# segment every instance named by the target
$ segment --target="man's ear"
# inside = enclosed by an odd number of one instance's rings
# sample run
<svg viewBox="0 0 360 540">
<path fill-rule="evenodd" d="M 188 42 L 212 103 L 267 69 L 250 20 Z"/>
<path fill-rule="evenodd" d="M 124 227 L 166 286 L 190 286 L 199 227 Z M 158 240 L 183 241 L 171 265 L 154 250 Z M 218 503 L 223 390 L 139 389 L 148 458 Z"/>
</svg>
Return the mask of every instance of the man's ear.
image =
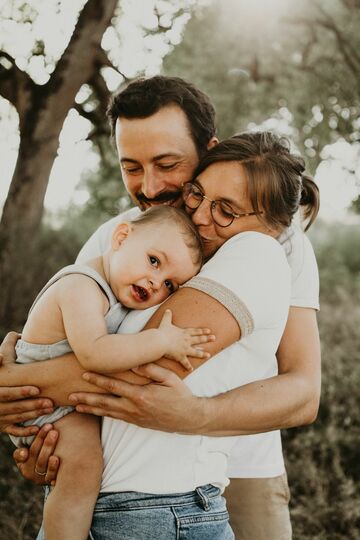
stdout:
<svg viewBox="0 0 360 540">
<path fill-rule="evenodd" d="M 128 237 L 131 232 L 131 227 L 129 223 L 123 222 L 125 223 L 119 223 L 116 227 L 112 234 L 111 247 L 113 250 L 117 250 L 123 241 Z"/>
<path fill-rule="evenodd" d="M 219 139 L 217 137 L 213 136 L 209 141 L 207 145 L 207 150 L 209 150 L 215 146 L 219 143 Z"/>
</svg>

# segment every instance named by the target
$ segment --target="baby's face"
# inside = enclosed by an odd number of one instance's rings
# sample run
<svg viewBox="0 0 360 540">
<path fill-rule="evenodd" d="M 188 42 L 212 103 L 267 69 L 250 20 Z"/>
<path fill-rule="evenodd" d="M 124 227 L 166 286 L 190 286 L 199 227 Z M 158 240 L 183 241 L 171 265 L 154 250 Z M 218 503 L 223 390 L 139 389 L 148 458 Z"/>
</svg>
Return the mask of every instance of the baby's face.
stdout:
<svg viewBox="0 0 360 540">
<path fill-rule="evenodd" d="M 143 224 L 134 226 L 125 224 L 119 225 L 113 236 L 112 248 L 109 260 L 109 281 L 114 294 L 123 305 L 131 309 L 146 309 L 162 302 L 181 285 L 197 273 L 198 269 L 193 261 L 191 252 L 184 242 L 183 236 L 176 225 L 167 223 L 163 225 Z M 120 229 L 127 226 L 127 231 Z"/>
</svg>

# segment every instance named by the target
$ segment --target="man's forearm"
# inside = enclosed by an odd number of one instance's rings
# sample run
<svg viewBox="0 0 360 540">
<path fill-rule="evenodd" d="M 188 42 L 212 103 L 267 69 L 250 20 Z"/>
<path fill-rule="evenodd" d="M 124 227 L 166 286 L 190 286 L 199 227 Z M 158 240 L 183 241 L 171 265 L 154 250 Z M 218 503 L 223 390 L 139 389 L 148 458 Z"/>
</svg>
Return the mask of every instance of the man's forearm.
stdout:
<svg viewBox="0 0 360 540">
<path fill-rule="evenodd" d="M 201 398 L 195 401 L 191 415 L 191 425 L 185 427 L 184 432 L 216 436 L 246 435 L 304 425 L 312 422 L 316 418 L 319 402 L 319 388 L 315 388 L 316 383 L 309 381 L 298 374 L 288 373 L 264 380 L 251 383 L 211 398 Z"/>
</svg>

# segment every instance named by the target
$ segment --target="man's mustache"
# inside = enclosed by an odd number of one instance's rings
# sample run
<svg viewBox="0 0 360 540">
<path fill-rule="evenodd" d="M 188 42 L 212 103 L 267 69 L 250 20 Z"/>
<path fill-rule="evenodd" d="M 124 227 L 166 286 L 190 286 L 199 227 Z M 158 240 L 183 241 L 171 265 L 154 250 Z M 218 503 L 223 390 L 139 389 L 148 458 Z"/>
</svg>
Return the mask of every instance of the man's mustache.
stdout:
<svg viewBox="0 0 360 540">
<path fill-rule="evenodd" d="M 183 191 L 179 190 L 178 191 L 166 192 L 161 193 L 157 196 L 153 198 L 148 198 L 142 193 L 137 194 L 136 197 L 139 202 L 143 204 L 159 204 L 167 202 L 175 201 L 176 200 L 182 196 L 182 192 Z"/>
</svg>

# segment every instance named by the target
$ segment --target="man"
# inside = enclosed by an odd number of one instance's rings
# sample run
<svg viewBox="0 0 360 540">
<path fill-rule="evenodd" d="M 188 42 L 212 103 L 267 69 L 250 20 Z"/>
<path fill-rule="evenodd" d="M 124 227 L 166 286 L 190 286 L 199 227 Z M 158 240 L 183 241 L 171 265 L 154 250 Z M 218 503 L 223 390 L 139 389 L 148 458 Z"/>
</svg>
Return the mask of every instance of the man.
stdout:
<svg viewBox="0 0 360 540">
<path fill-rule="evenodd" d="M 306 276 L 315 274 L 311 261 L 310 268 L 297 268 L 297 288 L 284 335 L 278 352 L 279 376 L 246 385 L 214 398 L 200 400 L 191 395 L 182 381 L 171 372 L 155 366 L 144 369 L 146 374 L 162 384 L 141 387 L 94 375 L 89 380 L 110 392 L 112 396 L 78 394 L 74 403 L 78 403 L 78 410 L 123 419 L 128 422 L 158 430 L 193 434 L 220 435 L 249 435 L 308 423 L 314 420 L 318 408 L 320 381 L 320 356 L 315 311 L 317 307 L 316 294 L 316 277 L 313 281 L 314 294 L 308 296 L 302 284 L 309 283 Z M 181 205 L 181 184 L 190 179 L 201 155 L 216 142 L 213 108 L 207 97 L 193 86 L 177 78 L 154 77 L 147 80 L 132 83 L 115 98 L 109 110 L 109 114 L 115 136 L 124 183 L 133 201 L 142 209 L 155 204 Z M 271 445 L 271 433 L 240 438 L 231 467 L 231 484 L 226 493 L 233 528 L 238 539 L 275 540 L 291 538 L 291 529 L 289 520 L 287 484 L 282 462 L 266 466 L 266 444 Z M 24 475 L 40 483 L 55 479 L 58 462 L 52 454 L 56 443 L 56 431 L 43 428 L 28 454 L 24 448 L 15 452 L 20 470 Z M 49 402 L 43 399 L 23 404 L 18 398 L 29 393 L 34 388 L 12 389 L 0 389 L 0 426 L 9 433 L 19 429 L 8 425 L 36 415 L 30 410 L 35 406 L 48 408 Z M 82 250 L 80 256 L 83 261 L 96 251 L 104 248 L 115 218 L 100 228 Z M 185 300 L 177 313 L 177 323 L 203 327 L 200 309 L 190 314 Z M 217 320 L 225 317 L 224 312 L 215 312 L 210 328 L 218 336 Z M 209 311 L 205 300 L 201 312 Z M 302 338 L 304 332 L 307 336 L 306 344 Z M 46 386 L 44 382 L 43 391 L 46 396 Z"/>
</svg>

